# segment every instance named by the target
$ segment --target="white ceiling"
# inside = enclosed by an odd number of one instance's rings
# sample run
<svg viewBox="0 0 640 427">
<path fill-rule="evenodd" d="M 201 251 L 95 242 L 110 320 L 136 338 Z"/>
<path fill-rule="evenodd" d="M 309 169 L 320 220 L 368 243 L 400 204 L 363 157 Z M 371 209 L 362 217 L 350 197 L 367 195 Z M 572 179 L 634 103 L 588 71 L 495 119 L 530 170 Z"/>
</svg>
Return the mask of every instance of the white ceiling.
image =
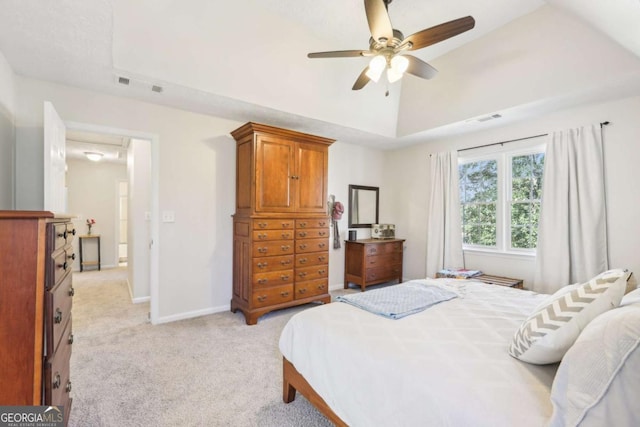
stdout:
<svg viewBox="0 0 640 427">
<path fill-rule="evenodd" d="M 441 71 L 429 81 L 409 76 L 390 86 L 390 97 L 383 96 L 387 85 L 378 82 L 356 92 L 349 89 L 367 62 L 366 58 L 307 59 L 307 52 L 367 48 L 369 35 L 362 0 L 236 0 L 232 2 L 215 0 L 68 0 L 48 3 L 37 0 L 3 0 L 0 18 L 0 49 L 17 74 L 243 121 L 261 122 L 382 148 L 390 148 L 499 125 L 579 103 L 600 101 L 611 97 L 640 93 L 640 0 L 462 0 L 394 0 L 389 9 L 392 23 L 406 35 L 434 25 L 471 14 L 477 26 L 468 32 L 415 53 Z M 468 119 L 500 112 L 502 119 L 480 123 Z M 130 87 L 117 84 L 118 75 L 132 79 Z M 152 83 L 163 87 L 162 94 L 150 91 Z"/>
</svg>

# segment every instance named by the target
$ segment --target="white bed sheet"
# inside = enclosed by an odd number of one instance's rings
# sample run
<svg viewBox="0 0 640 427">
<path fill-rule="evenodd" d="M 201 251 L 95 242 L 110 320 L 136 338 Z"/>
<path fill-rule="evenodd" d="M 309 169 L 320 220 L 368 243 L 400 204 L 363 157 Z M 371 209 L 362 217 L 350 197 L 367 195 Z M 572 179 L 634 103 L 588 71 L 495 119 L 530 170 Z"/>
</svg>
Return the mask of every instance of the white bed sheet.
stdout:
<svg viewBox="0 0 640 427">
<path fill-rule="evenodd" d="M 340 418 L 351 426 L 545 426 L 553 412 L 549 396 L 557 365 L 537 366 L 519 361 L 508 355 L 508 344 L 521 323 L 546 296 L 527 291 L 469 281 L 437 279 L 420 281 L 457 289 L 461 296 L 399 320 L 386 319 L 344 303 L 332 303 L 303 311 L 292 317 L 283 330 L 280 340 L 280 350 Z"/>
</svg>

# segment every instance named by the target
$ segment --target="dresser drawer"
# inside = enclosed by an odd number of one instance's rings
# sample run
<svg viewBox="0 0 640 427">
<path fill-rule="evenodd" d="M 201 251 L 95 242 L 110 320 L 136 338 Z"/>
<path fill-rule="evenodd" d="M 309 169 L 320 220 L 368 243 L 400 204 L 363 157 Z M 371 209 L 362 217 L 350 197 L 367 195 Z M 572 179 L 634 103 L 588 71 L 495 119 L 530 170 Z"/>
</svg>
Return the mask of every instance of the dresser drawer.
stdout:
<svg viewBox="0 0 640 427">
<path fill-rule="evenodd" d="M 276 286 L 293 283 L 294 273 L 293 269 L 288 270 L 274 271 L 273 272 L 255 273 L 253 276 L 253 284 L 256 288 L 261 287 L 267 287 Z"/>
<path fill-rule="evenodd" d="M 258 308 L 288 302 L 293 300 L 294 292 L 294 285 L 290 284 L 282 286 L 262 288 L 254 290 L 252 297 L 252 303 L 253 307 Z"/>
<path fill-rule="evenodd" d="M 252 233 L 254 241 L 282 240 L 286 240 L 293 239 L 294 235 L 294 231 L 289 229 L 283 230 L 254 230 Z"/>
<path fill-rule="evenodd" d="M 51 273 L 49 280 L 47 280 L 46 287 L 49 288 L 53 287 L 57 284 L 64 278 L 67 273 L 71 271 L 71 265 L 73 260 L 67 258 L 67 252 L 64 250 L 60 250 L 54 253 L 53 253 L 50 259 L 50 264 L 48 269 Z"/>
<path fill-rule="evenodd" d="M 295 255 L 295 264 L 296 268 L 300 267 L 317 265 L 324 264 L 328 264 L 328 254 L 325 250 L 325 252 L 305 253 Z"/>
<path fill-rule="evenodd" d="M 309 267 L 296 268 L 295 273 L 296 278 L 296 282 L 301 281 L 311 280 L 323 278 L 328 278 L 328 265 L 324 264 L 325 265 L 307 266 Z"/>
<path fill-rule="evenodd" d="M 368 255 L 378 255 L 392 253 L 402 253 L 402 242 L 390 242 L 386 243 L 371 245 L 372 244 L 366 245 L 365 254 Z"/>
<path fill-rule="evenodd" d="M 398 264 L 402 262 L 402 253 L 391 253 L 389 254 L 377 255 L 369 256 L 365 258 L 365 267 L 367 268 L 383 266 L 387 266 L 393 264 Z"/>
<path fill-rule="evenodd" d="M 291 219 L 253 219 L 253 230 L 282 229 L 294 229 L 295 221 Z"/>
<path fill-rule="evenodd" d="M 252 270 L 254 274 L 260 272 L 266 272 L 284 270 L 293 268 L 294 259 L 294 255 L 287 255 L 283 256 L 259 257 L 252 260 L 253 266 Z"/>
<path fill-rule="evenodd" d="M 328 279 L 316 279 L 318 280 L 313 280 L 301 282 L 295 284 L 295 298 L 300 299 L 313 296 L 325 294 L 328 292 Z"/>
<path fill-rule="evenodd" d="M 72 348 L 72 341 L 66 339 L 63 340 L 54 354 L 47 357 L 45 361 L 44 379 L 45 399 L 45 405 L 61 405 L 65 406 L 65 413 L 68 408 L 70 401 L 71 384 L 70 377 L 70 360 Z M 64 332 L 65 336 L 70 336 L 71 332 L 71 323 L 70 320 L 67 324 Z"/>
<path fill-rule="evenodd" d="M 319 238 L 315 239 L 306 239 L 296 242 L 295 250 L 296 254 L 313 252 L 324 251 L 328 250 L 328 240 L 325 238 Z"/>
<path fill-rule="evenodd" d="M 329 228 L 311 228 L 309 229 L 300 229 L 296 230 L 295 235 L 296 233 L 296 238 L 300 239 L 319 238 L 327 238 L 329 235 Z"/>
<path fill-rule="evenodd" d="M 329 220 L 326 218 L 313 218 L 309 219 L 302 219 L 296 221 L 296 229 L 324 228 L 329 226 Z"/>
<path fill-rule="evenodd" d="M 402 271 L 402 267 L 401 263 L 396 265 L 391 265 L 371 268 L 367 268 L 365 274 L 365 279 L 367 282 L 381 280 L 398 278 Z"/>
<path fill-rule="evenodd" d="M 61 283 L 46 292 L 46 301 L 47 307 L 45 321 L 45 330 L 48 354 L 55 353 L 71 314 L 72 303 L 72 299 L 74 292 L 72 285 L 72 275 L 68 274 Z"/>
<path fill-rule="evenodd" d="M 252 256 L 255 257 L 280 256 L 294 253 L 294 246 L 293 241 L 267 241 L 265 242 L 254 242 L 252 246 Z"/>
</svg>

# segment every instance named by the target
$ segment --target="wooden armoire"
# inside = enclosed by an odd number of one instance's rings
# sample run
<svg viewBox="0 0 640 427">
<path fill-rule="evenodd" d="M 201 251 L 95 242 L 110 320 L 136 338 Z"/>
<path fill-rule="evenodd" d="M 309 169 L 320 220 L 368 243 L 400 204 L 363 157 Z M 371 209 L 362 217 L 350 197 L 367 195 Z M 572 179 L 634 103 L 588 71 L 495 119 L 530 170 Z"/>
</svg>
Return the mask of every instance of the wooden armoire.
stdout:
<svg viewBox="0 0 640 427">
<path fill-rule="evenodd" d="M 334 140 L 250 122 L 230 133 L 236 141 L 236 211 L 233 217 L 234 235 L 233 252 L 233 293 L 230 311 L 242 310 L 248 325 L 255 325 L 260 316 L 273 310 L 316 301 L 331 302 L 328 287 L 330 221 L 327 210 L 328 149 Z"/>
</svg>

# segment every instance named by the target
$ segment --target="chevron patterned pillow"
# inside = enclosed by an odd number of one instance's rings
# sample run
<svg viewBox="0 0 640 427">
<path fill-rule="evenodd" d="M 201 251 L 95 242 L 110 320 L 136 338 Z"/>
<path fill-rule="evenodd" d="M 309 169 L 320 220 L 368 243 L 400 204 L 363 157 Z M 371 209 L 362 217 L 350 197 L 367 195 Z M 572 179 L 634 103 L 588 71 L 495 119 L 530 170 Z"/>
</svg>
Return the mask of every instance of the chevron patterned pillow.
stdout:
<svg viewBox="0 0 640 427">
<path fill-rule="evenodd" d="M 571 285 L 561 289 L 549 298 L 546 303 L 537 308 L 529 318 L 525 320 L 516 333 L 509 348 L 509 354 L 525 362 L 536 364 L 546 364 L 559 362 L 578 337 L 580 333 L 589 322 L 600 314 L 619 305 L 626 289 L 629 272 L 621 269 L 605 271 L 582 285 Z"/>
</svg>

